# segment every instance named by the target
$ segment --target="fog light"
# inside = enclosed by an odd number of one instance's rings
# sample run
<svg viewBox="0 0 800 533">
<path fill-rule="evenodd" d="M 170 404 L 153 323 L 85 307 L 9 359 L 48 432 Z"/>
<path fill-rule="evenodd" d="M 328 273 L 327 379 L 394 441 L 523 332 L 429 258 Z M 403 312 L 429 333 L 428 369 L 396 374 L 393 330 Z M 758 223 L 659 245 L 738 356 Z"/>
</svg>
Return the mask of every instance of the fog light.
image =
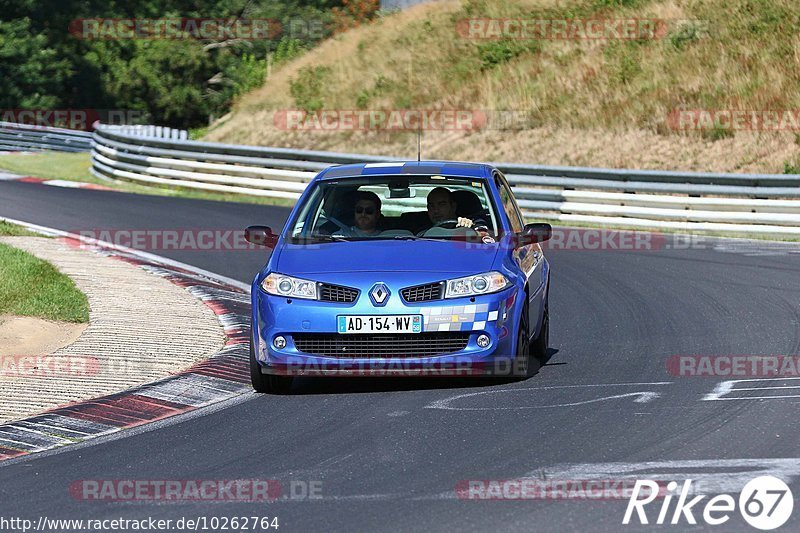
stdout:
<svg viewBox="0 0 800 533">
<path fill-rule="evenodd" d="M 278 336 L 274 338 L 273 342 L 273 346 L 277 349 L 283 349 L 286 345 L 286 339 L 282 336 Z"/>
<path fill-rule="evenodd" d="M 488 347 L 490 343 L 490 340 L 488 336 L 484 334 L 480 334 L 477 339 L 477 343 L 479 347 L 484 348 Z"/>
</svg>

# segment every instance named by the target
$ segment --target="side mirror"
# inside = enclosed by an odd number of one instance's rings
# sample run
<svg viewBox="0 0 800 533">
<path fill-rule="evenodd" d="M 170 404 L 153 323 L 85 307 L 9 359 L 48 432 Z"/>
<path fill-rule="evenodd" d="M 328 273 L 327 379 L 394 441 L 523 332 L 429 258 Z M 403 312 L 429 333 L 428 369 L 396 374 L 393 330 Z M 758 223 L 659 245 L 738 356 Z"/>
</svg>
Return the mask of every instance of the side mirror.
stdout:
<svg viewBox="0 0 800 533">
<path fill-rule="evenodd" d="M 261 246 L 272 248 L 276 245 L 278 239 L 277 235 L 273 234 L 271 228 L 266 226 L 251 226 L 245 229 L 245 238 L 249 243 Z"/>
<path fill-rule="evenodd" d="M 552 237 L 552 226 L 547 223 L 533 223 L 529 224 L 526 224 L 521 232 L 517 236 L 515 248 L 519 248 L 525 246 L 535 243 L 545 242 Z"/>
</svg>

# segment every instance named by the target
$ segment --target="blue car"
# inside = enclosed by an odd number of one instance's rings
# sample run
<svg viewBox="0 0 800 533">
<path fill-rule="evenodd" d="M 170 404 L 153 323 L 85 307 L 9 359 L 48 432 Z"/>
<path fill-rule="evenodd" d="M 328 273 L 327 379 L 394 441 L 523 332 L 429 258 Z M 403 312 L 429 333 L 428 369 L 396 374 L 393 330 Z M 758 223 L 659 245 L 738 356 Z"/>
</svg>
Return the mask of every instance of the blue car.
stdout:
<svg viewBox="0 0 800 533">
<path fill-rule="evenodd" d="M 484 164 L 421 161 L 359 164 L 330 167 L 318 174 L 306 188 L 279 236 L 266 226 L 250 226 L 244 235 L 251 242 L 274 248 L 271 258 L 253 280 L 250 370 L 253 388 L 259 392 L 288 393 L 295 376 L 311 375 L 390 376 L 462 376 L 487 375 L 518 379 L 529 375 L 531 357 L 544 361 L 547 357 L 549 329 L 549 265 L 538 243 L 551 238 L 550 224 L 526 224 L 508 183 L 500 170 Z"/>
</svg>

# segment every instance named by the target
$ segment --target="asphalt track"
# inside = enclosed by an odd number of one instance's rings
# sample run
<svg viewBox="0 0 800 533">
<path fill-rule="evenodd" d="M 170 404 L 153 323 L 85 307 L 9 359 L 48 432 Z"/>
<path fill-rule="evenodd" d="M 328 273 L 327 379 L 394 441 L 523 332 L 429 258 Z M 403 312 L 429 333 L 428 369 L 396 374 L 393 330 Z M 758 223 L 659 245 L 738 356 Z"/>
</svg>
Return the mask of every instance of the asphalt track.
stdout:
<svg viewBox="0 0 800 533">
<path fill-rule="evenodd" d="M 427 530 L 611 531 L 654 527 L 621 525 L 627 501 L 590 501 L 583 499 L 509 501 L 466 501 L 456 498 L 454 488 L 465 480 L 499 480 L 530 476 L 579 480 L 593 473 L 607 480 L 630 474 L 657 479 L 706 479 L 736 496 L 743 481 L 769 470 L 792 487 L 796 508 L 784 530 L 800 530 L 800 431 L 797 389 L 770 390 L 727 392 L 724 401 L 706 400 L 725 377 L 677 377 L 667 371 L 666 360 L 673 355 L 800 354 L 800 255 L 797 247 L 716 240 L 688 248 L 668 242 L 661 250 L 554 250 L 547 253 L 552 265 L 551 343 L 556 352 L 535 377 L 512 385 L 450 379 L 330 380 L 306 378 L 296 383 L 293 396 L 246 395 L 240 401 L 117 439 L 0 466 L 0 517 L 83 519 L 278 516 L 282 531 L 392 531 Z M 0 215 L 69 231 L 92 229 L 239 229 L 253 223 L 280 227 L 288 212 L 285 208 L 189 200 L 53 187 L 27 183 L 0 182 Z M 321 499 L 282 499 L 269 503 L 148 503 L 80 501 L 70 496 L 69 484 L 82 479 L 194 480 L 277 479 L 284 485 L 305 481 L 321 482 Z M 152 251 L 248 283 L 267 257 L 261 251 Z M 723 530 L 753 530 L 736 511 Z M 647 514 L 654 522 L 658 503 Z M 789 396 L 758 400 L 752 396 Z M 673 529 L 689 529 L 685 520 Z"/>
</svg>

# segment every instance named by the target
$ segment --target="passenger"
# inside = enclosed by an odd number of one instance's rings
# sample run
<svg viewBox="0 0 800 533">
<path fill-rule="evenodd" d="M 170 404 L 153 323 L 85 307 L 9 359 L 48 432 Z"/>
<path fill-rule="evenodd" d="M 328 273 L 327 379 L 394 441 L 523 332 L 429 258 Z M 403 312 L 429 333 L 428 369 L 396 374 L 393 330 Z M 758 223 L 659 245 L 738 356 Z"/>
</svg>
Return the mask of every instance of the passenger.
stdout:
<svg viewBox="0 0 800 533">
<path fill-rule="evenodd" d="M 351 226 L 346 232 L 340 232 L 338 230 L 335 234 L 353 237 L 364 237 L 375 236 L 381 232 L 378 225 L 381 215 L 381 201 L 377 194 L 369 191 L 358 191 L 356 197 L 356 202 L 354 208 L 354 215 L 355 225 Z"/>
</svg>

